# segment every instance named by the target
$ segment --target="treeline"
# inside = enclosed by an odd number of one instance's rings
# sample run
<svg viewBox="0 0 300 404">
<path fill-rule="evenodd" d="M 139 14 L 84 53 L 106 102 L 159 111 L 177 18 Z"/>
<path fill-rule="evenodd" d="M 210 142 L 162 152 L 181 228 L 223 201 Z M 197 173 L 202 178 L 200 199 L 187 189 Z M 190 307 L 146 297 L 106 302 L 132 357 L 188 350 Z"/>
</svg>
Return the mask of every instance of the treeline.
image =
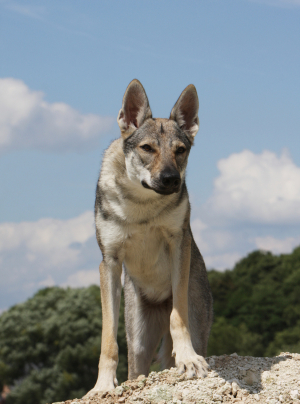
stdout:
<svg viewBox="0 0 300 404">
<path fill-rule="evenodd" d="M 99 287 L 92 287 L 77 289 L 52 287 L 41 290 L 23 304 L 16 305 L 0 316 L 0 392 L 4 383 L 12 388 L 7 400 L 8 404 L 41 404 L 61 401 L 82 396 L 94 386 L 97 378 L 98 363 L 100 354 L 102 322 Z M 124 305 L 122 300 L 120 315 L 120 323 L 118 331 L 119 356 L 118 377 L 121 382 L 127 379 L 127 352 L 124 322 Z"/>
<path fill-rule="evenodd" d="M 12 388 L 7 400 L 7 404 L 44 404 L 83 396 L 94 384 L 96 380 L 101 341 L 101 312 L 99 286 L 92 286 L 88 288 L 76 289 L 64 289 L 56 287 L 43 289 L 25 303 L 16 305 L 0 316 L 0 392 L 4 383 Z M 267 253 L 257 251 L 250 254 L 236 265 L 233 270 L 223 272 L 209 271 L 209 278 L 214 298 L 214 309 L 215 317 L 208 348 L 208 355 L 217 355 L 236 352 L 241 355 L 262 356 L 273 356 L 282 351 L 300 352 L 300 246 L 292 254 L 277 256 Z M 124 324 L 124 305 L 122 299 L 118 334 L 119 352 L 120 359 L 117 376 L 120 383 L 127 379 L 127 354 Z"/>
<path fill-rule="evenodd" d="M 209 279 L 214 299 L 214 308 L 215 318 L 209 342 L 208 355 L 229 354 L 235 352 L 241 355 L 258 356 L 273 356 L 283 351 L 300 352 L 300 246 L 290 254 L 275 256 L 268 252 L 255 251 L 237 263 L 233 270 L 228 270 L 224 272 L 209 271 Z"/>
</svg>

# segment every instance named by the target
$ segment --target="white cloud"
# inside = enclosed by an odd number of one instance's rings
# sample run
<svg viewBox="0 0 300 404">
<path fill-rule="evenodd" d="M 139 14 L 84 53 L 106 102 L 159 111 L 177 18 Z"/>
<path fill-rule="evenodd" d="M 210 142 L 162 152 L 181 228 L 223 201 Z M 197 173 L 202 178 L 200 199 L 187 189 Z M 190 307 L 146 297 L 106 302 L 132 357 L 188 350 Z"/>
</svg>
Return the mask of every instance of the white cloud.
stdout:
<svg viewBox="0 0 300 404">
<path fill-rule="evenodd" d="M 85 286 L 96 281 L 96 273 L 98 273 L 98 284 L 99 280 L 98 266 L 101 260 L 101 254 L 96 242 L 93 213 L 89 211 L 69 220 L 47 219 L 41 219 L 35 222 L 5 223 L 0 224 L 0 259 L 1 263 L 0 272 L 1 279 L 5 279 L 0 288 L 0 307 L 6 307 L 10 301 L 24 299 L 40 288 L 56 284 L 60 285 Z"/>
<path fill-rule="evenodd" d="M 208 226 L 198 218 L 197 218 L 191 222 L 191 226 L 194 238 L 197 245 L 201 245 L 201 251 L 206 254 L 209 250 L 209 244 L 208 244 L 206 239 L 205 238 L 205 230 L 206 230 Z"/>
<path fill-rule="evenodd" d="M 60 151 L 89 149 L 94 146 L 102 135 L 111 131 L 114 119 L 110 117 L 103 117 L 93 114 L 82 114 L 68 105 L 60 102 L 54 103 L 45 102 L 43 93 L 29 89 L 22 80 L 17 80 L 13 78 L 0 79 L 0 151 L 29 148 L 43 150 L 56 150 Z"/>
<path fill-rule="evenodd" d="M 286 150 L 278 157 L 274 152 L 266 151 L 258 155 L 246 150 L 239 153 L 233 154 L 217 163 L 220 174 L 215 180 L 213 194 L 200 210 L 197 216 L 192 222 L 192 228 L 195 239 L 204 257 L 207 267 L 222 270 L 226 268 L 232 268 L 237 261 L 248 253 L 256 249 L 268 250 L 276 254 L 291 252 L 300 242 L 300 233 L 296 225 L 300 223 L 300 167 L 296 166 Z"/>
<path fill-rule="evenodd" d="M 27 261 L 31 263 L 38 261 L 41 257 L 44 260 L 43 267 L 48 268 L 58 265 L 70 264 L 76 261 L 79 249 L 72 247 L 84 243 L 95 234 L 93 212 L 87 212 L 77 217 L 69 220 L 45 219 L 41 219 L 35 222 L 7 223 L 0 224 L 0 253 L 12 251 L 17 251 L 21 248 L 25 248 Z"/>
<path fill-rule="evenodd" d="M 46 278 L 38 283 L 38 286 L 42 288 L 47 287 L 51 287 L 55 285 L 55 282 L 52 276 L 50 275 L 48 275 L 47 278 Z"/>
<path fill-rule="evenodd" d="M 214 189 L 214 193 L 206 205 L 206 211 L 217 217 L 228 221 L 241 222 L 246 221 L 254 223 L 284 224 L 291 223 L 300 222 L 300 168 L 296 166 L 285 150 L 279 158 L 274 152 L 266 151 L 260 154 L 255 154 L 250 151 L 246 150 L 240 153 L 230 155 L 229 157 L 218 162 L 218 166 L 220 173 L 219 177 L 215 180 Z"/>
<path fill-rule="evenodd" d="M 60 286 L 68 287 L 66 286 L 73 287 L 84 287 L 89 286 L 94 284 L 99 285 L 100 285 L 100 279 L 99 270 L 81 270 L 69 276 L 66 281 Z"/>
<path fill-rule="evenodd" d="M 222 254 L 218 254 L 210 256 L 210 255 L 206 256 L 205 259 L 206 267 L 209 269 L 215 269 L 219 270 L 232 269 L 237 262 L 242 258 L 242 254 L 238 252 L 234 252 L 232 253 Z"/>
<path fill-rule="evenodd" d="M 267 236 L 265 237 L 256 237 L 255 239 L 255 243 L 258 249 L 267 250 L 265 251 L 270 251 L 275 254 L 291 253 L 294 248 L 300 245 L 300 236 L 298 237 L 290 237 L 283 239 L 281 239 L 275 238 L 271 236 Z"/>
<path fill-rule="evenodd" d="M 233 267 L 236 262 L 248 253 L 256 249 L 269 250 L 276 254 L 289 252 L 300 243 L 300 233 L 295 223 L 299 222 L 300 214 L 300 168 L 296 166 L 286 152 L 278 157 L 268 150 L 258 155 L 248 151 L 242 151 L 218 162 L 220 174 L 216 180 L 213 195 L 200 212 L 192 221 L 191 225 L 196 242 L 205 260 L 207 267 L 222 270 Z M 6 223 L 0 224 L 0 277 L 5 280 L 0 287 L 0 308 L 7 307 L 30 296 L 33 292 L 42 287 L 55 285 L 78 287 L 99 284 L 98 266 L 101 261 L 101 254 L 96 242 L 93 213 L 89 211 L 77 217 L 67 220 L 59 220 L 51 218 L 43 219 L 34 222 Z"/>
<path fill-rule="evenodd" d="M 236 239 L 236 235 L 232 232 L 225 228 L 220 228 L 204 223 L 198 218 L 197 218 L 190 223 L 195 241 L 201 252 L 204 258 L 206 266 L 209 270 L 212 268 L 222 270 L 232 268 L 235 264 L 242 256 L 239 244 Z"/>
<path fill-rule="evenodd" d="M 201 245 L 201 251 L 205 254 L 213 254 L 215 250 L 226 252 L 234 242 L 231 233 L 227 229 L 217 228 L 203 222 L 198 218 L 192 221 L 191 226 L 195 240 L 197 245 Z"/>
</svg>

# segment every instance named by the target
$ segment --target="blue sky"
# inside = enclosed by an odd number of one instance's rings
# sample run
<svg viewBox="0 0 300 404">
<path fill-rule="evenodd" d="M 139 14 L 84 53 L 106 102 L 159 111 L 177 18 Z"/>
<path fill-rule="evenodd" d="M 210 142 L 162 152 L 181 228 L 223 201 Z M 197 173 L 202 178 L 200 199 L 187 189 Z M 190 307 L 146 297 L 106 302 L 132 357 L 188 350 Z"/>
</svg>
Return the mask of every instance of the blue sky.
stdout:
<svg viewBox="0 0 300 404">
<path fill-rule="evenodd" d="M 2 281 L 0 287 L 0 310 L 25 299 L 42 286 L 57 284 L 77 286 L 98 282 L 97 269 L 101 256 L 95 241 L 92 213 L 96 183 L 104 150 L 119 134 L 116 119 L 126 87 L 133 78 L 138 78 L 145 87 L 154 116 L 167 117 L 182 90 L 192 82 L 197 88 L 200 104 L 200 129 L 190 156 L 187 181 L 193 210 L 192 229 L 209 268 L 231 268 L 237 260 L 257 247 L 278 253 L 289 252 L 300 243 L 300 129 L 300 0 L 277 0 L 143 1 L 26 1 L 0 0 L 0 271 Z"/>
</svg>

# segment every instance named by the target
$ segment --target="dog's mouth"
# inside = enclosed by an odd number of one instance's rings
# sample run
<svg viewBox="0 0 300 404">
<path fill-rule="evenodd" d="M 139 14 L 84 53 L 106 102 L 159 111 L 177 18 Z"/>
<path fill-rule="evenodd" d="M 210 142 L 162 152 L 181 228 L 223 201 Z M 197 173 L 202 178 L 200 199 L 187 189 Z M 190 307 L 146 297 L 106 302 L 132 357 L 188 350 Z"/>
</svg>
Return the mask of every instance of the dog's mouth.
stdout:
<svg viewBox="0 0 300 404">
<path fill-rule="evenodd" d="M 160 187 L 153 187 L 151 188 L 144 180 L 142 181 L 141 182 L 142 186 L 147 189 L 152 190 L 157 193 L 163 195 L 170 195 L 174 193 L 178 193 L 180 188 L 180 185 L 171 189 L 164 188 Z"/>
<path fill-rule="evenodd" d="M 150 187 L 144 180 L 142 181 L 141 182 L 142 186 L 147 189 L 153 189 L 151 188 Z"/>
</svg>

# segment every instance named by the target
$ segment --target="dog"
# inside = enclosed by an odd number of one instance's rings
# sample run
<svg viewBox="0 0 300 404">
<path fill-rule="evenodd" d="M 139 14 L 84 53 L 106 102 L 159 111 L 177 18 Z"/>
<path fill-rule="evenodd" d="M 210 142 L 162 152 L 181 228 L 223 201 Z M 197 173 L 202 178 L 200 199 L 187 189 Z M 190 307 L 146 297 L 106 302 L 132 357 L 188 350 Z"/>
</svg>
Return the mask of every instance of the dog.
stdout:
<svg viewBox="0 0 300 404">
<path fill-rule="evenodd" d="M 97 186 L 95 206 L 96 237 L 104 259 L 99 266 L 102 310 L 102 340 L 97 383 L 90 393 L 109 391 L 117 386 L 116 372 L 118 361 L 117 331 L 122 284 L 121 279 L 122 265 L 124 269 L 125 324 L 128 349 L 128 379 L 135 379 L 139 374 L 148 375 L 152 359 L 161 341 L 159 355 L 163 369 L 177 366 L 179 374 L 186 373 L 186 378 L 203 377 L 207 374 L 208 365 L 205 360 L 209 335 L 213 317 L 212 298 L 204 262 L 192 234 L 190 226 L 190 206 L 185 179 L 188 156 L 199 126 L 198 110 L 199 104 L 196 88 L 192 85 L 187 86 L 175 104 L 168 119 L 153 118 L 146 93 L 141 83 L 135 79 L 127 87 L 118 117 L 121 137 L 113 142 L 105 152 Z"/>
</svg>

